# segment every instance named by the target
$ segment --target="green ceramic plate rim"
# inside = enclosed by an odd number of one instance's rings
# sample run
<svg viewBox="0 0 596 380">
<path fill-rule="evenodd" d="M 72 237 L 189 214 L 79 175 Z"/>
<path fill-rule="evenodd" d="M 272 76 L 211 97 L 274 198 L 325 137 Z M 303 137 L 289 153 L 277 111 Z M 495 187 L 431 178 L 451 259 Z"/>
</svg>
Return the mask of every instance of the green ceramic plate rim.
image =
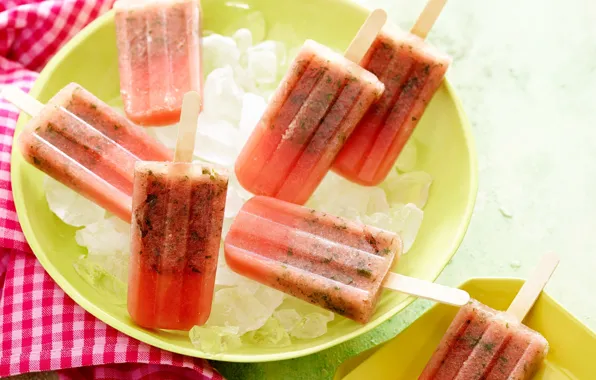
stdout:
<svg viewBox="0 0 596 380">
<path fill-rule="evenodd" d="M 290 359 L 304 356 L 315 353 L 339 344 L 370 331 L 384 322 L 414 301 L 414 297 L 408 297 L 372 322 L 365 325 L 353 332 L 314 347 L 285 353 L 256 355 L 250 354 L 224 354 L 210 355 L 197 349 L 184 348 L 160 340 L 139 330 L 128 326 L 83 297 L 49 261 L 46 256 L 36 254 L 44 251 L 36 239 L 28 217 L 18 218 L 24 234 L 31 248 L 44 268 L 52 278 L 75 302 L 97 318 L 114 328 L 130 336 L 146 343 L 169 351 L 191 356 L 221 361 L 238 362 L 263 362 Z M 462 124 L 465 140 L 468 147 L 470 179 L 469 190 L 471 195 L 467 203 L 465 213 L 465 223 L 461 225 L 450 248 L 451 252 L 450 259 L 455 254 L 464 237 L 470 222 L 475 203 L 478 188 L 477 167 L 477 158 L 470 125 L 460 101 L 446 78 L 443 83 L 456 106 L 457 112 Z M 112 17 L 113 11 L 109 11 L 91 23 L 62 47 L 41 72 L 30 92 L 33 97 L 37 97 L 57 66 L 69 53 L 72 49 L 81 43 L 91 34 Z M 26 215 L 24 199 L 20 193 L 16 191 L 13 195 L 18 216 Z M 28 116 L 20 114 L 15 132 L 15 137 L 19 134 Z M 369 12 L 366 8 L 346 0 L 333 0 L 358 9 L 364 12 Z M 20 178 L 14 174 L 16 170 L 11 170 L 11 180 L 15 188 L 20 188 Z M 11 162 L 11 168 L 17 168 L 23 162 L 12 153 Z M 444 267 L 435 274 L 433 280 L 439 276 Z"/>
</svg>

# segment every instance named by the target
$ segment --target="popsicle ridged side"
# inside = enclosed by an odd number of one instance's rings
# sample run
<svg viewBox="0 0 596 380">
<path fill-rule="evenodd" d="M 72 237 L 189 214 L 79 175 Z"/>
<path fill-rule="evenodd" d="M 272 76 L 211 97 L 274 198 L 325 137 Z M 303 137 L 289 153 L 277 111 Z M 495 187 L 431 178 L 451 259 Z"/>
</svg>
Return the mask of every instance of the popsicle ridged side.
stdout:
<svg viewBox="0 0 596 380">
<path fill-rule="evenodd" d="M 548 343 L 541 335 L 525 326 L 506 314 L 490 308 L 473 299 L 469 304 L 461 308 L 451 324 L 435 352 L 418 379 L 422 380 L 521 380 L 530 379 L 536 371 L 548 352 Z"/>
<path fill-rule="evenodd" d="M 383 86 L 374 75 L 326 47 L 313 41 L 306 41 L 274 95 L 269 105 L 236 161 L 236 174 L 241 184 L 254 194 L 270 196 L 302 205 L 317 187 L 330 167 L 333 160 L 356 125 L 370 106 L 383 92 Z"/>
<path fill-rule="evenodd" d="M 235 272 L 294 296 L 365 324 L 374 311 L 386 275 L 397 261 L 402 249 L 401 240 L 395 234 L 268 197 L 256 196 L 246 203 L 234 221 L 226 237 L 224 246 L 227 265 Z"/>
<path fill-rule="evenodd" d="M 363 59 L 361 65 L 377 76 L 385 86 L 385 90 L 380 100 L 374 104 L 358 124 L 338 155 L 333 165 L 334 171 L 357 183 L 370 186 L 377 185 L 384 180 L 422 116 L 426 107 L 439 87 L 451 61 L 449 57 L 426 43 L 419 37 L 403 32 L 386 29 L 381 32 Z"/>
<path fill-rule="evenodd" d="M 227 175 L 203 165 L 173 162 L 166 163 L 152 162 L 140 162 L 136 165 L 133 204 L 133 218 L 131 226 L 131 255 L 129 273 L 128 309 L 131 316 L 139 325 L 149 328 L 187 330 L 196 325 L 203 325 L 209 317 L 212 302 L 225 205 L 228 180 Z"/>
<path fill-rule="evenodd" d="M 172 159 L 172 153 L 165 147 L 93 95 L 75 83 L 71 83 L 54 96 L 37 116 L 33 117 L 20 135 L 18 141 L 20 149 L 25 159 L 32 165 L 128 222 L 130 221 L 132 188 L 135 162 L 141 159 L 168 160 Z"/>
<path fill-rule="evenodd" d="M 139 2 L 118 1 L 114 6 L 117 37 L 121 93 L 126 114 L 133 121 L 141 125 L 166 125 L 178 122 L 180 115 L 183 95 L 189 91 L 200 91 L 202 78 L 201 72 L 200 7 L 198 0 L 177 0 L 179 1 Z"/>
</svg>

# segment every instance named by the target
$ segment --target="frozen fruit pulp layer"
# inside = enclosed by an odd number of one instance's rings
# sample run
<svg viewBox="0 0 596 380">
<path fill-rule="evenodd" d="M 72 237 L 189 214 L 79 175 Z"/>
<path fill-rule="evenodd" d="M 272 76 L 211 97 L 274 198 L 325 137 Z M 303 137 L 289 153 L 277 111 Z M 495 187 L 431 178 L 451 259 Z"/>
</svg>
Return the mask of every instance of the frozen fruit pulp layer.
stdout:
<svg viewBox="0 0 596 380">
<path fill-rule="evenodd" d="M 228 179 L 226 175 L 204 165 L 176 163 L 139 162 L 136 168 L 133 201 L 133 218 L 131 228 L 131 253 L 129 275 L 128 310 L 134 321 L 143 327 L 182 330 L 187 330 L 196 325 L 203 325 L 209 317 L 211 307 L 224 212 Z"/>
<path fill-rule="evenodd" d="M 132 123 L 125 117 L 78 84 L 72 83 L 66 86 L 51 99 L 49 103 L 62 107 L 90 125 L 103 134 L 123 147 L 142 160 L 157 161 L 170 161 L 173 157 L 172 152 L 159 142 L 147 134 L 143 128 Z"/>
<path fill-rule="evenodd" d="M 416 36 L 406 33 L 399 33 L 383 31 L 378 36 L 360 64 L 377 76 L 385 84 L 385 90 L 379 101 L 373 105 L 357 126 L 338 155 L 333 166 L 333 170 L 352 181 L 365 185 L 376 185 L 383 181 L 390 170 L 423 114 L 428 104 L 439 87 L 451 61 L 449 57 L 433 48 Z"/>
<path fill-rule="evenodd" d="M 360 224 L 269 197 L 256 196 L 245 204 L 231 226 L 224 244 L 226 261 L 230 268 L 240 274 L 301 299 L 362 323 L 366 323 L 373 312 L 382 289 L 382 283 L 401 252 L 401 240 L 393 233 Z"/>
<path fill-rule="evenodd" d="M 19 137 L 19 143 L 21 151 L 27 161 L 50 176 L 128 222 L 130 221 L 134 165 L 138 158 L 130 152 L 66 109 L 50 103 L 35 117 L 31 120 Z"/>
<path fill-rule="evenodd" d="M 378 99 L 383 90 L 382 84 L 370 73 L 327 48 L 313 41 L 307 41 L 301 50 L 276 92 L 268 108 L 242 151 L 236 164 L 236 172 L 241 183 L 254 194 L 271 196 L 298 204 L 305 203 L 327 172 L 335 156 L 359 120 L 374 101 Z"/>
<path fill-rule="evenodd" d="M 538 370 L 546 357 L 549 348 L 548 343 L 544 337 L 538 333 L 522 325 L 516 325 L 517 329 L 510 338 L 506 347 L 502 350 L 501 354 L 489 373 L 485 376 L 486 380 L 509 380 L 513 379 L 518 380 L 530 380 Z"/>
<path fill-rule="evenodd" d="M 119 63 L 121 92 L 127 116 L 133 121 L 142 125 L 165 125 L 178 122 L 181 108 L 183 95 L 190 90 L 200 91 L 202 78 L 201 72 L 200 9 L 198 0 L 160 1 L 127 7 L 124 2 L 117 4 L 115 17 Z"/>
<path fill-rule="evenodd" d="M 545 356 L 548 349 L 548 345 L 545 339 L 539 334 L 527 328 L 504 313 L 498 312 L 476 301 L 473 301 L 460 310 L 419 379 L 471 380 L 476 379 L 528 379 L 536 370 Z M 522 377 L 518 377 L 520 368 L 526 372 Z"/>
</svg>

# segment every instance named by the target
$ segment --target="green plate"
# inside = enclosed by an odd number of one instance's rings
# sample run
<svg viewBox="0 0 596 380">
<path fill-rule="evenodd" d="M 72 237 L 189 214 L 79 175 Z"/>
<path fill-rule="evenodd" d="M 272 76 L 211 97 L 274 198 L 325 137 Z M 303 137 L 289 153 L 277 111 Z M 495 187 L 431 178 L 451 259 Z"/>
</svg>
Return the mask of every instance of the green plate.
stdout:
<svg viewBox="0 0 596 380">
<path fill-rule="evenodd" d="M 388 380 L 409 380 L 417 378 L 432 355 L 455 315 L 458 309 L 444 305 L 438 305 L 433 307 L 395 338 L 381 346 L 372 349 L 344 363 L 336 373 L 335 380 L 358 380 L 363 379 Z M 543 293 L 523 323 L 539 332 L 549 341 L 550 349 L 544 364 L 534 379 L 545 380 L 593 379 L 596 372 L 596 334 L 587 328 L 547 294 Z M 487 305 L 499 310 L 505 311 L 523 284 L 523 279 L 471 279 L 460 287 L 469 292 L 472 297 Z"/>
<path fill-rule="evenodd" d="M 259 362 L 293 358 L 313 353 L 355 337 L 377 326 L 409 304 L 413 299 L 397 293 L 388 293 L 384 295 L 371 322 L 366 327 L 339 317 L 331 324 L 327 335 L 313 340 L 297 340 L 288 347 L 274 349 L 250 346 L 214 356 L 194 348 L 185 334 L 145 330 L 133 324 L 124 307 L 115 305 L 83 281 L 73 268 L 72 261 L 85 252 L 74 240 L 74 229 L 65 225 L 50 212 L 42 188 L 43 175 L 23 160 L 16 147 L 12 156 L 12 183 L 18 216 L 27 239 L 40 262 L 56 282 L 80 305 L 98 318 L 117 329 L 144 342 L 171 351 L 193 356 L 236 362 Z M 400 262 L 397 269 L 401 273 L 433 281 L 452 257 L 461 242 L 471 217 L 477 190 L 476 159 L 469 125 L 459 102 L 449 84 L 445 82 L 433 99 L 415 133 L 419 149 L 418 169 L 428 171 L 434 179 L 420 234 L 412 250 Z M 308 37 L 338 49 L 345 49 L 369 11 L 347 1 L 337 0 L 291 0 L 281 1 L 259 0 L 231 1 L 202 0 L 205 29 L 223 33 L 245 26 L 255 27 L 254 10 L 263 12 L 269 34 L 265 37 L 280 40 L 298 46 Z M 107 102 L 119 96 L 119 85 L 113 14 L 108 13 L 89 25 L 63 48 L 44 69 L 30 93 L 44 102 L 69 82 L 76 81 Z M 17 136 L 29 118 L 21 114 L 17 128 Z"/>
</svg>

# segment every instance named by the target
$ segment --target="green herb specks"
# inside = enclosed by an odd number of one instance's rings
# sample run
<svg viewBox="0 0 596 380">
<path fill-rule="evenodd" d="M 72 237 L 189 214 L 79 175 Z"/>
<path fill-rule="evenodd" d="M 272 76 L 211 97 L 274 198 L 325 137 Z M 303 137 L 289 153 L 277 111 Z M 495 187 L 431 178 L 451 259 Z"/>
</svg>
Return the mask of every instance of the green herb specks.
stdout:
<svg viewBox="0 0 596 380">
<path fill-rule="evenodd" d="M 358 268 L 357 270 L 357 274 L 363 277 L 370 278 L 372 277 L 372 271 L 366 268 Z"/>
</svg>

